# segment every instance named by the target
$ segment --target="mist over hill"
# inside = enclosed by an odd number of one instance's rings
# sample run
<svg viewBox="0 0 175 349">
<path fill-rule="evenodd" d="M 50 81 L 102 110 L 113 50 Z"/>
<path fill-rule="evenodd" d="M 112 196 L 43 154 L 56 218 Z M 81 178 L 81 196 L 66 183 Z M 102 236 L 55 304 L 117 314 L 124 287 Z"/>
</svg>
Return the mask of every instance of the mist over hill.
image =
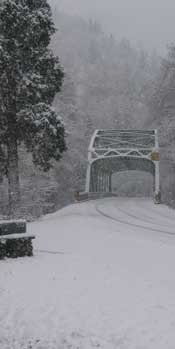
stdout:
<svg viewBox="0 0 175 349">
<path fill-rule="evenodd" d="M 105 32 L 113 33 L 117 39 L 128 38 L 133 44 L 140 45 L 149 50 L 155 49 L 161 53 L 165 53 L 165 49 L 168 44 L 174 41 L 175 24 L 174 19 L 175 4 L 173 0 L 164 1 L 164 0 L 119 0 L 88 0 L 90 1 L 82 0 L 51 0 L 51 3 L 56 6 L 62 11 L 69 14 L 78 14 L 87 20 L 91 18 L 100 22 Z"/>
</svg>

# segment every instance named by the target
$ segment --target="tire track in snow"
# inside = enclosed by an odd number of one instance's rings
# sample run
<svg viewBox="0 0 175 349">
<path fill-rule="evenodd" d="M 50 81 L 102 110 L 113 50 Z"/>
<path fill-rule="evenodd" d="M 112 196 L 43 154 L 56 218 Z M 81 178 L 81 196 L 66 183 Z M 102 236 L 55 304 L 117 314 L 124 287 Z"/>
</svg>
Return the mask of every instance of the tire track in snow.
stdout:
<svg viewBox="0 0 175 349">
<path fill-rule="evenodd" d="M 175 236 L 175 232 L 171 232 L 160 229 L 153 228 L 145 226 L 140 224 L 128 222 L 122 219 L 114 217 L 108 214 L 98 207 L 101 205 L 95 205 L 95 208 L 98 213 L 107 218 L 120 223 L 126 225 L 135 227 L 150 231 L 157 232 L 172 236 Z M 117 210 L 122 212 L 122 210 L 117 207 Z M 131 216 L 126 212 L 125 214 L 129 217 Z"/>
<path fill-rule="evenodd" d="M 47 250 L 34 249 L 34 252 L 44 253 L 48 254 L 59 255 L 64 255 L 69 254 L 64 252 L 59 251 L 55 251 Z"/>
<path fill-rule="evenodd" d="M 118 207 L 119 206 L 114 206 L 118 209 L 117 210 L 125 214 L 129 217 L 136 219 L 139 221 L 150 224 L 156 225 L 157 227 L 160 226 L 166 227 L 170 227 L 170 225 L 162 223 L 160 224 L 155 223 L 153 220 L 153 218 L 148 219 L 150 218 L 148 217 L 147 219 L 143 218 L 140 217 L 131 213 L 130 213 L 127 211 Z M 175 227 L 171 225 L 171 228 L 173 228 Z"/>
<path fill-rule="evenodd" d="M 153 213 L 155 214 L 155 215 L 162 218 L 168 219 L 168 220 L 173 222 L 174 223 L 175 223 L 175 219 L 170 216 L 171 215 L 167 215 L 163 212 L 159 212 L 157 211 Z M 143 202 L 140 202 L 139 204 L 141 208 L 146 208 L 143 206 Z M 152 213 L 152 211 L 150 207 L 147 207 L 146 210 Z M 162 205 L 158 206 L 161 207 L 161 206 Z"/>
</svg>

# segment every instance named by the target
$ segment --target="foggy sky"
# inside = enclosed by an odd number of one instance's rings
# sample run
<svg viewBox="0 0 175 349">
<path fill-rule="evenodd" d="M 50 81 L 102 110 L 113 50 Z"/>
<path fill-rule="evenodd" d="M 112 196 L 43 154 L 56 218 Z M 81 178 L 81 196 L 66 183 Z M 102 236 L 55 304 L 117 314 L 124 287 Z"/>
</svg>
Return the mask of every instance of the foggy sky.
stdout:
<svg viewBox="0 0 175 349">
<path fill-rule="evenodd" d="M 143 47 L 150 49 L 156 48 L 159 51 L 165 51 L 166 45 L 172 42 L 175 42 L 175 0 L 50 0 L 54 3 L 58 3 L 59 9 L 70 14 L 76 14 L 81 15 L 87 19 L 92 18 L 97 19 L 102 23 L 104 30 L 115 34 L 118 39 L 125 37 L 129 39 L 134 43 L 143 45 Z"/>
</svg>

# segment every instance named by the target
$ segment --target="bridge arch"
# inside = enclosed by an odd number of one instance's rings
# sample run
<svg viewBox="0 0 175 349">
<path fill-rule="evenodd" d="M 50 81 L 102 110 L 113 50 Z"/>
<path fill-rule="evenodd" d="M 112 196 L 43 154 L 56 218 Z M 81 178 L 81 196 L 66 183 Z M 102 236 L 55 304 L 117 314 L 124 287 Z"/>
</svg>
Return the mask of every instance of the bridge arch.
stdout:
<svg viewBox="0 0 175 349">
<path fill-rule="evenodd" d="M 159 170 L 159 155 L 157 131 L 155 130 L 148 131 L 132 130 L 97 130 L 92 137 L 88 152 L 88 164 L 86 182 L 86 192 L 97 193 L 107 193 L 112 191 L 111 178 L 113 173 L 132 170 L 137 170 L 151 173 L 153 177 L 154 188 L 153 188 L 155 195 L 156 201 L 159 201 L 160 195 Z"/>
</svg>

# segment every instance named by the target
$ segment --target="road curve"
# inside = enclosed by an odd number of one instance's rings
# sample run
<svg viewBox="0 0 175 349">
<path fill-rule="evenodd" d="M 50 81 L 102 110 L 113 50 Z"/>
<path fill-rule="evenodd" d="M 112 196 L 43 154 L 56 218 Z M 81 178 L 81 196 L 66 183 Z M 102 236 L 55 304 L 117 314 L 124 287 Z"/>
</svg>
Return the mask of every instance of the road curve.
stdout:
<svg viewBox="0 0 175 349">
<path fill-rule="evenodd" d="M 135 228 L 143 230 L 152 232 L 156 232 L 165 234 L 175 236 L 175 211 L 171 209 L 164 205 L 155 205 L 152 200 L 145 199 L 139 198 L 115 198 L 113 199 L 108 199 L 101 201 L 100 200 L 95 203 L 95 208 L 97 212 L 101 215 L 106 218 L 117 222 L 123 228 L 128 229 Z"/>
</svg>

